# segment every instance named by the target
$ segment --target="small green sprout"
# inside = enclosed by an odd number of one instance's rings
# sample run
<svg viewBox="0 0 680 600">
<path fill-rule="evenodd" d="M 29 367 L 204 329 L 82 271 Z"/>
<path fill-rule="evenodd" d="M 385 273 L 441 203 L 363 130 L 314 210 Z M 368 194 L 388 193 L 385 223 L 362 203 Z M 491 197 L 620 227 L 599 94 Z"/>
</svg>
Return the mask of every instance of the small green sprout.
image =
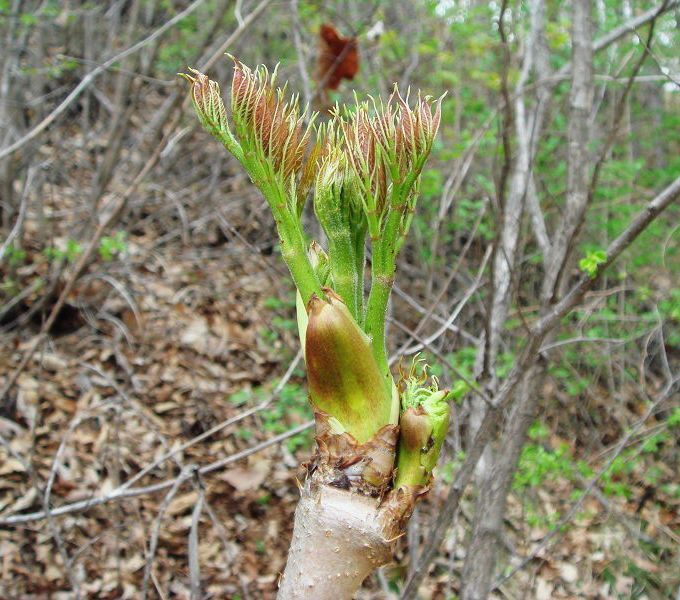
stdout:
<svg viewBox="0 0 680 600">
<path fill-rule="evenodd" d="M 579 261 L 579 269 L 589 275 L 589 277 L 594 278 L 597 274 L 599 265 L 606 262 L 607 258 L 605 251 L 601 250 L 587 252 L 586 256 Z"/>
</svg>

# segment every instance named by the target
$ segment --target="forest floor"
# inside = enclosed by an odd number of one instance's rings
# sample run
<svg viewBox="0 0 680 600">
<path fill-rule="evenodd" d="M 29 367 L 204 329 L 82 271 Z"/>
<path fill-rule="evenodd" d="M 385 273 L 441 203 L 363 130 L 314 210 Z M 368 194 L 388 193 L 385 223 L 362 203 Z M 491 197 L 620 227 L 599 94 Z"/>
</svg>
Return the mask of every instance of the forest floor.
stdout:
<svg viewBox="0 0 680 600">
<path fill-rule="evenodd" d="M 303 369 L 299 364 L 282 380 L 298 354 L 292 291 L 279 258 L 272 250 L 270 219 L 259 196 L 234 176 L 232 193 L 241 201 L 223 206 L 186 202 L 178 213 L 172 205 L 159 207 L 159 215 L 137 210 L 127 227 L 126 251 L 109 262 L 100 261 L 76 285 L 48 340 L 24 369 L 0 416 L 0 432 L 10 448 L 0 446 L 0 518 L 110 494 L 145 467 L 221 423 L 236 421 L 183 449 L 134 482 L 133 488 L 168 481 L 170 487 L 64 515 L 0 528 L 0 598 L 73 598 L 72 581 L 79 581 L 83 598 L 140 598 L 153 537 L 158 539 L 148 582 L 150 598 L 189 598 L 191 531 L 197 532 L 201 584 L 208 598 L 272 599 L 284 566 L 303 463 L 311 456 L 311 431 L 287 437 L 286 432 L 309 421 Z M 546 547 L 496 593 L 502 598 L 659 598 L 679 584 L 680 498 L 664 491 L 677 477 L 677 445 L 672 441 L 614 478 L 631 494 L 607 495 L 596 489 Z M 529 518 L 527 506 L 543 515 L 564 515 L 574 503 L 574 482 L 558 471 L 534 485 L 530 482 L 511 497 L 504 545 L 514 565 L 552 530 L 556 520 Z M 424 598 L 455 598 L 473 500 L 471 493 L 422 591 Z M 592 431 L 579 426 L 579 408 L 566 408 L 555 385 L 548 380 L 543 393 L 551 399 L 543 419 L 548 431 L 543 443 L 552 450 L 565 443 L 579 459 L 592 444 Z M 641 402 L 619 397 L 615 415 L 596 390 L 590 398 L 591 409 L 604 415 L 597 435 L 601 453 L 589 462 L 595 468 L 603 463 L 622 433 L 620 424 L 633 422 L 642 412 Z M 41 323 L 48 305 L 5 335 L 0 355 L 0 373 L 13 373 Z M 420 507 L 409 538 L 426 537 L 428 518 L 439 510 L 455 462 L 450 448 L 436 486 Z M 390 582 L 402 579 L 408 570 L 407 536 L 399 542 L 395 563 L 367 582 L 360 598 L 390 598 Z M 37 251 L 41 244 L 39 224 L 26 224 L 36 250 L 13 275 L 23 289 L 56 266 Z M 186 478 L 180 486 L 170 485 L 182 471 L 240 454 L 245 456 L 207 474 Z M 3 320 L 5 325 L 24 316 L 40 294 L 37 290 Z M 44 208 L 77 216 L 75 196 L 70 202 Z M 644 484 L 643 474 L 650 467 L 659 471 L 657 487 Z M 410 308 L 396 299 L 394 309 L 408 325 Z M 255 452 L 248 451 L 278 435 L 286 439 Z M 203 507 L 197 527 L 192 513 L 200 497 Z M 649 437 L 660 423 L 651 418 L 643 433 Z"/>
</svg>

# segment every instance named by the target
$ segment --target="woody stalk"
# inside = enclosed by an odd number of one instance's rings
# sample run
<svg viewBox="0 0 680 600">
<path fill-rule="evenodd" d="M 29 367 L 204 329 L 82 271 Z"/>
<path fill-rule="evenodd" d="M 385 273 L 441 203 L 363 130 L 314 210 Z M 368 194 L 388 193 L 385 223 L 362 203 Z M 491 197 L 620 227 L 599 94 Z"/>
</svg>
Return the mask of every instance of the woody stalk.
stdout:
<svg viewBox="0 0 680 600">
<path fill-rule="evenodd" d="M 371 571 L 391 560 L 394 541 L 402 534 L 418 498 L 426 493 L 449 425 L 448 391 L 438 390 L 436 380 L 427 382 L 427 369 L 416 362 L 396 383 L 387 363 L 385 320 L 399 252 L 407 236 L 417 201 L 420 176 L 440 123 L 440 102 L 419 95 L 412 108 L 396 89 L 388 101 L 359 102 L 322 125 L 300 108 L 298 98 L 287 98 L 285 88 L 276 87 L 276 76 L 262 67 L 252 70 L 235 59 L 229 117 L 217 83 L 195 70 L 184 76 L 190 84 L 193 104 L 201 123 L 241 164 L 270 206 L 280 241 L 281 252 L 297 289 L 298 324 L 307 370 L 309 396 L 316 422 L 316 452 L 302 487 L 286 569 L 281 580 L 278 598 L 350 599 Z M 312 196 L 315 214 L 325 234 L 324 249 L 318 241 L 308 241 L 300 217 L 308 196 Z M 371 249 L 370 286 L 365 287 L 367 241 Z"/>
</svg>

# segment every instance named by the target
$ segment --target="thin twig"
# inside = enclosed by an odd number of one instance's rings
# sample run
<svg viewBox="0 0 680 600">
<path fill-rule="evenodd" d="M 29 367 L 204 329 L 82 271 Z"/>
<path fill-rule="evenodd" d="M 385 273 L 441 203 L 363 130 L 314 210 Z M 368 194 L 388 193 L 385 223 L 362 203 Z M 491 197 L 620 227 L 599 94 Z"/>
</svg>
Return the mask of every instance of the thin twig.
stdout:
<svg viewBox="0 0 680 600">
<path fill-rule="evenodd" d="M 161 527 L 164 515 L 168 507 L 184 482 L 196 474 L 196 465 L 188 465 L 174 481 L 159 508 L 157 517 L 150 538 L 148 552 L 146 558 L 142 588 L 142 599 L 145 600 L 148 592 L 148 586 L 159 539 Z"/>
<path fill-rule="evenodd" d="M 122 214 L 127 205 L 129 199 L 146 176 L 156 164 L 167 142 L 174 135 L 174 131 L 182 116 L 182 112 L 178 111 L 168 126 L 168 131 L 130 185 L 118 200 L 114 200 L 101 212 L 108 213 L 98 226 L 93 236 L 80 257 L 48 317 L 42 326 L 39 334 L 35 336 L 24 353 L 18 366 L 8 379 L 0 394 L 0 402 L 4 399 L 14 386 L 20 374 L 25 368 L 35 352 L 50 331 L 74 286 L 96 252 L 99 243 L 103 235 Z M 210 67 L 222 54 L 225 48 L 236 41 L 250 24 L 259 16 L 271 0 L 262 0 L 258 6 L 252 11 L 244 21 L 243 25 L 234 31 L 216 53 L 200 66 L 203 71 Z M 184 11 L 178 14 L 175 19 L 188 11 L 191 6 Z M 197 0 L 196 5 L 204 0 Z M 0 159 L 4 155 L 0 151 Z M 123 56 L 119 55 L 118 60 Z"/>
<path fill-rule="evenodd" d="M 611 457 L 594 476 L 590 479 L 578 500 L 574 502 L 563 518 L 553 528 L 534 548 L 523 560 L 508 573 L 495 582 L 494 589 L 506 582 L 525 567 L 549 545 L 553 539 L 562 532 L 563 526 L 571 522 L 576 514 L 581 508 L 585 500 L 595 489 L 598 482 L 611 467 L 613 463 L 621 453 L 635 434 L 641 429 L 644 424 L 654 413 L 661 404 L 670 398 L 672 394 L 677 393 L 680 377 L 669 383 L 666 388 L 650 406 L 646 412 L 621 439 L 614 450 Z"/>
<path fill-rule="evenodd" d="M 202 513 L 205 494 L 204 490 L 198 478 L 195 485 L 198 492 L 199 496 L 192 512 L 191 524 L 188 539 L 188 558 L 191 594 L 191 600 L 201 600 L 201 586 L 200 569 L 199 546 L 199 538 L 198 533 L 200 518 Z"/>
<path fill-rule="evenodd" d="M 401 595 L 402 600 L 416 599 L 418 587 L 427 574 L 428 567 L 436 555 L 457 510 L 463 494 L 474 472 L 477 463 L 496 430 L 503 412 L 511 402 L 525 372 L 535 362 L 537 354 L 547 334 L 570 312 L 579 304 L 585 294 L 599 279 L 604 272 L 637 238 L 670 204 L 680 199 L 680 176 L 675 181 L 663 190 L 633 219 L 629 225 L 609 246 L 606 253 L 607 259 L 599 265 L 595 277 L 583 276 L 558 303 L 532 326 L 524 348 L 510 372 L 492 399 L 492 404 L 487 411 L 467 452 L 464 460 L 451 486 L 447 497 L 436 521 L 427 534 L 428 545 L 424 550 L 417 568 L 407 582 Z"/>
<path fill-rule="evenodd" d="M 180 473 L 177 477 L 164 480 L 158 483 L 142 487 L 125 489 L 121 486 L 101 497 L 66 504 L 51 510 L 50 514 L 55 517 L 80 512 L 114 501 L 118 501 L 128 498 L 151 494 L 171 488 L 178 479 L 182 484 L 194 475 L 193 471 Z M 314 421 L 308 421 L 289 430 L 242 451 L 206 465 L 197 470 L 199 475 L 205 475 L 221 469 L 227 465 L 236 462 L 301 433 L 309 429 L 314 425 Z M 44 519 L 47 515 L 45 510 L 30 513 L 0 518 L 0 526 L 21 524 Z"/>
<path fill-rule="evenodd" d="M 44 131 L 90 86 L 99 75 L 107 71 L 112 65 L 137 52 L 159 37 L 198 8 L 206 0 L 197 0 L 169 20 L 151 34 L 106 61 L 88 73 L 60 104 L 46 117 L 28 133 L 12 144 L 0 151 L 0 160 L 15 152 Z"/>
<path fill-rule="evenodd" d="M 15 239 L 21 232 L 21 231 L 27 210 L 30 192 L 35 172 L 40 166 L 33 166 L 28 169 L 25 180 L 19 208 L 19 213 L 16 221 L 12 229 L 5 240 L 0 247 L 0 260 L 1 262 L 6 252 Z"/>
</svg>

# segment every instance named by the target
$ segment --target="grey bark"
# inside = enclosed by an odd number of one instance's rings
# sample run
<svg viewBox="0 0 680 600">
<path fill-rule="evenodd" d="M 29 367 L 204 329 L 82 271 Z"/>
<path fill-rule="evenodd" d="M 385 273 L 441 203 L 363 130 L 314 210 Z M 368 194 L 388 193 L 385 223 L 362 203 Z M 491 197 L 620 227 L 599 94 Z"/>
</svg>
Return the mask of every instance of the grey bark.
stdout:
<svg viewBox="0 0 680 600">
<path fill-rule="evenodd" d="M 535 148 L 532 133 L 541 130 L 544 108 L 536 111 L 534 119 L 530 119 L 527 114 L 523 90 L 533 70 L 542 46 L 545 12 L 543 0 L 532 0 L 530 7 L 531 15 L 531 25 L 520 75 L 514 91 L 514 120 L 516 140 L 516 154 L 513 164 L 507 198 L 503 212 L 494 259 L 492 275 L 492 298 L 488 320 L 487 337 L 481 350 L 485 354 L 480 362 L 485 388 L 493 393 L 498 388 L 494 371 L 511 300 L 511 294 L 523 215 L 528 196 L 533 195 L 528 204 L 538 205 L 533 182 L 532 152 Z M 475 398 L 470 402 L 470 441 L 472 441 L 487 408 Z M 478 478 L 480 483 L 488 473 L 488 468 L 493 459 L 491 447 L 484 451 L 478 467 Z M 548 244 L 542 217 L 533 219 L 540 244 Z M 543 93 L 538 100 L 539 106 L 546 97 Z"/>
<path fill-rule="evenodd" d="M 308 480 L 301 491 L 301 499 L 296 509 L 293 536 L 286 566 L 277 596 L 278 600 L 350 600 L 363 581 L 371 572 L 391 559 L 391 542 L 386 538 L 378 509 L 378 499 L 324 485 L 319 487 Z"/>
<path fill-rule="evenodd" d="M 544 316 L 548 309 L 561 295 L 557 288 L 565 283 L 570 253 L 584 216 L 588 200 L 589 166 L 588 156 L 589 124 L 594 91 L 591 0 L 575 0 L 573 4 L 572 33 L 572 85 L 570 93 L 570 111 L 568 133 L 568 154 L 567 194 L 564 213 L 545 261 L 544 285 L 541 294 Z M 529 427 L 534 419 L 538 405 L 538 390 L 544 369 L 540 363 L 534 362 L 529 364 L 517 392 L 515 403 L 500 437 L 499 446 L 501 450 L 481 483 L 478 495 L 473 531 L 464 566 L 462 599 L 467 600 L 481 600 L 488 597 L 492 585 L 508 495 Z M 528 181 L 525 180 L 524 190 L 528 190 Z"/>
<path fill-rule="evenodd" d="M 554 241 L 548 260 L 542 292 L 542 299 L 556 298 L 559 293 L 558 289 L 565 275 L 565 267 L 570 255 L 575 236 L 582 222 L 588 200 L 588 183 L 589 165 L 587 144 L 589 139 L 589 123 L 594 94 L 591 4 L 589 0 L 577 0 L 573 6 L 572 41 L 572 85 L 570 95 L 570 112 L 568 134 L 568 164 L 566 205 L 559 225 L 553 237 Z"/>
<path fill-rule="evenodd" d="M 519 79 L 516 87 L 514 104 L 515 118 L 516 153 L 499 240 L 499 247 L 496 252 L 493 273 L 493 291 L 484 361 L 488 389 L 495 391 L 497 387 L 494 373 L 502 335 L 511 302 L 513 273 L 519 248 L 519 238 L 524 210 L 528 209 L 539 246 L 548 252 L 549 244 L 533 180 L 533 155 L 542 125 L 549 94 L 545 86 L 539 86 L 536 108 L 532 116 L 528 115 L 523 89 L 533 71 L 544 76 L 548 68 L 544 37 L 545 9 L 543 0 L 533 0 L 530 6 L 531 26 Z M 492 577 L 495 560 L 495 550 L 501 530 L 503 508 L 497 501 L 497 468 L 498 458 L 489 446 L 482 455 L 477 474 L 479 491 L 473 531 L 463 570 L 464 590 L 470 590 L 471 598 L 477 597 L 473 590 L 486 587 L 486 579 Z M 471 407 L 470 430 L 476 434 L 487 409 L 480 402 L 473 402 Z"/>
</svg>

